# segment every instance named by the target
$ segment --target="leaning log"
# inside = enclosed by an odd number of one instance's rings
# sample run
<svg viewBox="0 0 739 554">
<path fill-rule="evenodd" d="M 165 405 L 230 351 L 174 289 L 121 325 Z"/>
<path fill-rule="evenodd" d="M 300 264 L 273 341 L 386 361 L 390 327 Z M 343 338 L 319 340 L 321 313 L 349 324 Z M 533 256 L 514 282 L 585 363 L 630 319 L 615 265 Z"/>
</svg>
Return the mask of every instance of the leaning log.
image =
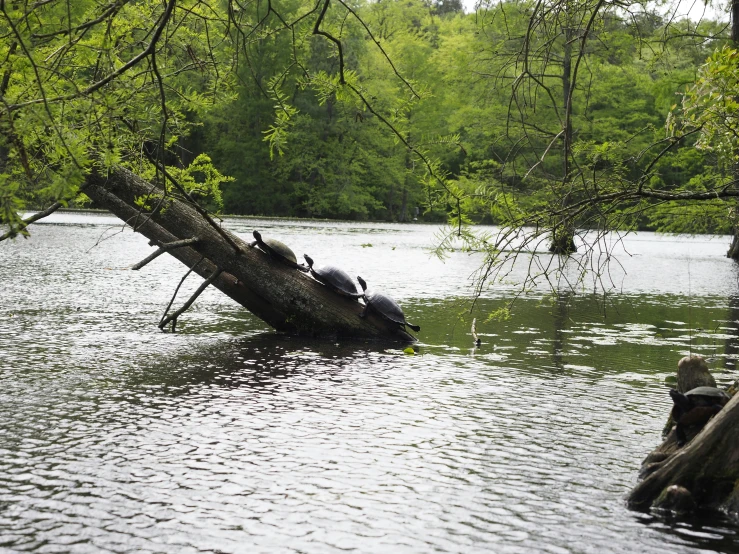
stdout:
<svg viewBox="0 0 739 554">
<path fill-rule="evenodd" d="M 220 268 L 221 272 L 211 284 L 278 331 L 294 335 L 318 337 L 385 339 L 411 343 L 416 339 L 398 326 L 374 314 L 359 318 L 364 306 L 357 301 L 337 294 L 303 273 L 271 258 L 205 217 L 188 202 L 176 198 L 124 168 L 117 168 L 106 176 L 96 173 L 89 175 L 85 193 L 97 207 L 108 210 L 158 246 L 194 238 L 198 240 L 191 245 L 166 251 L 206 279 Z"/>
</svg>

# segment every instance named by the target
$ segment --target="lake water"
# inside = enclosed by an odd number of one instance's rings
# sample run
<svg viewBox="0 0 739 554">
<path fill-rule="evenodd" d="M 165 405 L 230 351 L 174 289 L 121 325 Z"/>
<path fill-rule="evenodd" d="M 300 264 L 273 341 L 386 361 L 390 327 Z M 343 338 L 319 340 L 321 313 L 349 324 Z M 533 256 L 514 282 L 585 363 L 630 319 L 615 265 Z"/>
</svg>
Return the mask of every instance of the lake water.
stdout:
<svg viewBox="0 0 739 554">
<path fill-rule="evenodd" d="M 278 335 L 215 289 L 209 289 L 179 321 L 178 334 L 161 333 L 156 326 L 185 268 L 165 255 L 139 272 L 126 269 L 152 251 L 145 240 L 106 215 L 57 214 L 32 228 L 32 238 L 0 242 L 0 550 L 11 552 L 316 552 L 632 552 L 646 553 L 739 552 L 738 526 L 728 520 L 674 521 L 629 511 L 624 504 L 643 458 L 657 444 L 671 404 L 664 382 L 688 352 L 704 354 L 721 384 L 738 378 L 739 291 L 737 265 L 725 258 L 728 237 L 671 237 L 644 233 L 627 237 L 609 277 L 621 294 L 605 299 L 582 293 L 555 302 L 543 288 L 518 300 L 509 321 L 484 323 L 487 314 L 506 304 L 523 273 L 517 269 L 503 282 L 489 286 L 470 314 L 470 278 L 481 261 L 480 255 L 454 251 L 445 263 L 428 254 L 438 228 L 432 226 L 238 219 L 226 226 L 247 240 L 255 227 L 324 263 L 337 264 L 399 300 L 409 320 L 422 326 L 414 356 L 390 345 L 299 340 Z M 470 318 L 476 317 L 483 346 L 472 349 Z M 201 281 L 190 277 L 180 293 L 180 303 Z"/>
</svg>

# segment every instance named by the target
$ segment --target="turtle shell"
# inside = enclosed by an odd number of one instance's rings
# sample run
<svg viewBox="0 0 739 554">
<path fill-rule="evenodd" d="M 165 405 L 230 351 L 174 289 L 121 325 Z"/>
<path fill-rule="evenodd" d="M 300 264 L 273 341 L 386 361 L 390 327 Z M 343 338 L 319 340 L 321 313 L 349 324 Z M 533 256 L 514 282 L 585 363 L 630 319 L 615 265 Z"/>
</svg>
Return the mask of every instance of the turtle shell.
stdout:
<svg viewBox="0 0 739 554">
<path fill-rule="evenodd" d="M 276 239 L 266 239 L 262 242 L 269 248 L 269 254 L 276 256 L 297 265 L 297 259 L 294 253 L 287 245 Z"/>
<path fill-rule="evenodd" d="M 405 324 L 406 322 L 404 314 L 401 308 L 394 299 L 384 294 L 376 292 L 365 292 L 365 298 L 371 307 L 373 309 L 389 320 L 399 324 Z"/>
<path fill-rule="evenodd" d="M 360 277 L 357 278 L 364 292 L 364 296 L 367 307 L 372 309 L 388 320 L 403 326 L 407 326 L 417 332 L 420 331 L 420 327 L 409 323 L 405 318 L 403 311 L 397 302 L 389 296 L 382 293 L 371 291 L 367 292 L 366 282 Z"/>
<path fill-rule="evenodd" d="M 703 426 L 724 407 L 730 398 L 728 394 L 722 390 L 715 387 L 703 386 L 692 389 L 684 394 L 674 389 L 669 390 L 674 404 L 671 414 L 676 426 L 676 438 L 678 446 L 682 446 L 687 440 L 686 429 L 690 427 Z"/>
<path fill-rule="evenodd" d="M 705 386 L 697 387 L 685 393 L 685 396 L 690 399 L 691 403 L 695 406 L 703 406 L 719 404 L 720 405 L 725 405 L 731 397 L 724 391 L 715 387 Z"/>
<path fill-rule="evenodd" d="M 314 278 L 324 284 L 338 293 L 346 296 L 357 297 L 362 296 L 358 292 L 357 288 L 350 276 L 344 271 L 336 266 L 328 265 L 318 267 L 314 266 L 313 260 L 307 254 L 303 254 Z"/>
<path fill-rule="evenodd" d="M 256 240 L 252 245 L 252 246 L 256 245 L 263 251 L 271 256 L 280 260 L 294 267 L 300 267 L 295 254 L 287 245 L 276 239 L 263 239 L 260 233 L 257 230 L 253 231 L 253 235 Z"/>
</svg>

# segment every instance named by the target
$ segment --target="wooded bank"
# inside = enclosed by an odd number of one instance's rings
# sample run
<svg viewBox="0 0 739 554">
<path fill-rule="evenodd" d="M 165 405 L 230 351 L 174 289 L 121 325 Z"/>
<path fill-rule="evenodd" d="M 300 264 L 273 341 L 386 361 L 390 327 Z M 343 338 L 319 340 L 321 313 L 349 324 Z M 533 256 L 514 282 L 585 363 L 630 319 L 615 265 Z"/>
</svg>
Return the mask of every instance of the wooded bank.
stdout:
<svg viewBox="0 0 739 554">
<path fill-rule="evenodd" d="M 360 302 L 337 294 L 307 275 L 272 258 L 221 227 L 218 223 L 211 224 L 192 204 L 165 194 L 164 190 L 142 179 L 127 169 L 117 167 L 110 175 L 90 174 L 84 193 L 91 198 L 95 207 L 108 210 L 158 246 L 192 238 L 198 239 L 192 245 L 173 249 L 167 252 L 204 278 L 212 276 L 218 269 L 223 270 L 211 284 L 278 331 L 294 335 L 320 337 L 383 339 L 412 343 L 416 338 L 374 313 L 360 319 L 363 306 Z"/>
</svg>

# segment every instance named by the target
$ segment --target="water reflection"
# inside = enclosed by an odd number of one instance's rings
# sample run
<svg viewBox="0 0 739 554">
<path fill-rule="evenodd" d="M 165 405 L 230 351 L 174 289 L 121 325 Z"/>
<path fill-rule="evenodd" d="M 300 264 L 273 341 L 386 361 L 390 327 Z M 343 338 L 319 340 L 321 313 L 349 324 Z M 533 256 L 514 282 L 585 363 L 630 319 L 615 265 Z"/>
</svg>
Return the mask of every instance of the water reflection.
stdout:
<svg viewBox="0 0 739 554">
<path fill-rule="evenodd" d="M 282 551 L 291 552 L 373 551 L 528 552 L 736 552 L 736 526 L 729 521 L 672 522 L 629 512 L 623 504 L 643 456 L 657 443 L 670 402 L 663 383 L 683 354 L 692 351 L 712 356 L 711 367 L 731 370 L 720 378 L 734 378 L 736 303 L 724 281 L 704 279 L 690 295 L 659 293 L 658 275 L 639 275 L 627 295 L 610 300 L 603 318 L 603 300 L 580 294 L 553 302 L 542 294 L 521 300 L 508 321 L 485 321 L 502 304 L 506 287 L 491 289 L 471 312 L 464 296 L 475 257 L 457 253 L 447 265 L 427 257 L 433 227 L 240 220 L 228 223 L 246 236 L 254 228 L 267 228 L 296 248 L 373 277 L 402 302 L 409 319 L 420 321 L 423 329 L 415 356 L 382 344 L 296 340 L 274 334 L 223 296 L 208 290 L 182 320 L 181 334 L 160 333 L 155 325 L 184 267 L 164 258 L 142 273 L 123 269 L 150 253 L 146 240 L 124 233 L 89 251 L 109 219 L 98 217 L 41 228 L 28 242 L 0 244 L 0 547 L 13 551 L 206 552 Z M 666 253 L 653 264 L 661 270 L 684 257 L 678 244 L 658 237 L 655 244 L 641 241 L 633 249 L 643 257 Z M 694 279 L 709 240 L 683 241 L 691 253 Z M 726 276 L 734 270 L 705 254 L 708 270 Z M 484 342 L 470 357 L 472 317 Z M 673 290 L 683 285 L 670 278 L 664 288 Z M 628 272 L 650 265 L 639 258 Z"/>
<path fill-rule="evenodd" d="M 736 360 L 739 355 L 739 345 L 737 339 L 739 335 L 739 295 L 731 295 L 728 300 L 728 315 L 724 325 L 719 328 L 725 332 L 726 336 L 724 342 L 724 367 L 728 370 L 734 370 L 736 367 Z"/>
<path fill-rule="evenodd" d="M 720 514 L 713 514 L 702 516 L 694 516 L 687 520 L 670 516 L 659 516 L 643 514 L 637 518 L 650 528 L 665 534 L 671 540 L 677 540 L 689 545 L 697 541 L 711 551 L 732 553 L 738 551 L 736 523 Z"/>
<path fill-rule="evenodd" d="M 554 338 L 552 342 L 552 350 L 553 364 L 556 369 L 562 370 L 564 366 L 565 339 L 567 335 L 567 325 L 569 322 L 569 307 L 572 300 L 572 294 L 568 292 L 562 292 L 554 301 L 553 317 L 554 331 Z"/>
</svg>

